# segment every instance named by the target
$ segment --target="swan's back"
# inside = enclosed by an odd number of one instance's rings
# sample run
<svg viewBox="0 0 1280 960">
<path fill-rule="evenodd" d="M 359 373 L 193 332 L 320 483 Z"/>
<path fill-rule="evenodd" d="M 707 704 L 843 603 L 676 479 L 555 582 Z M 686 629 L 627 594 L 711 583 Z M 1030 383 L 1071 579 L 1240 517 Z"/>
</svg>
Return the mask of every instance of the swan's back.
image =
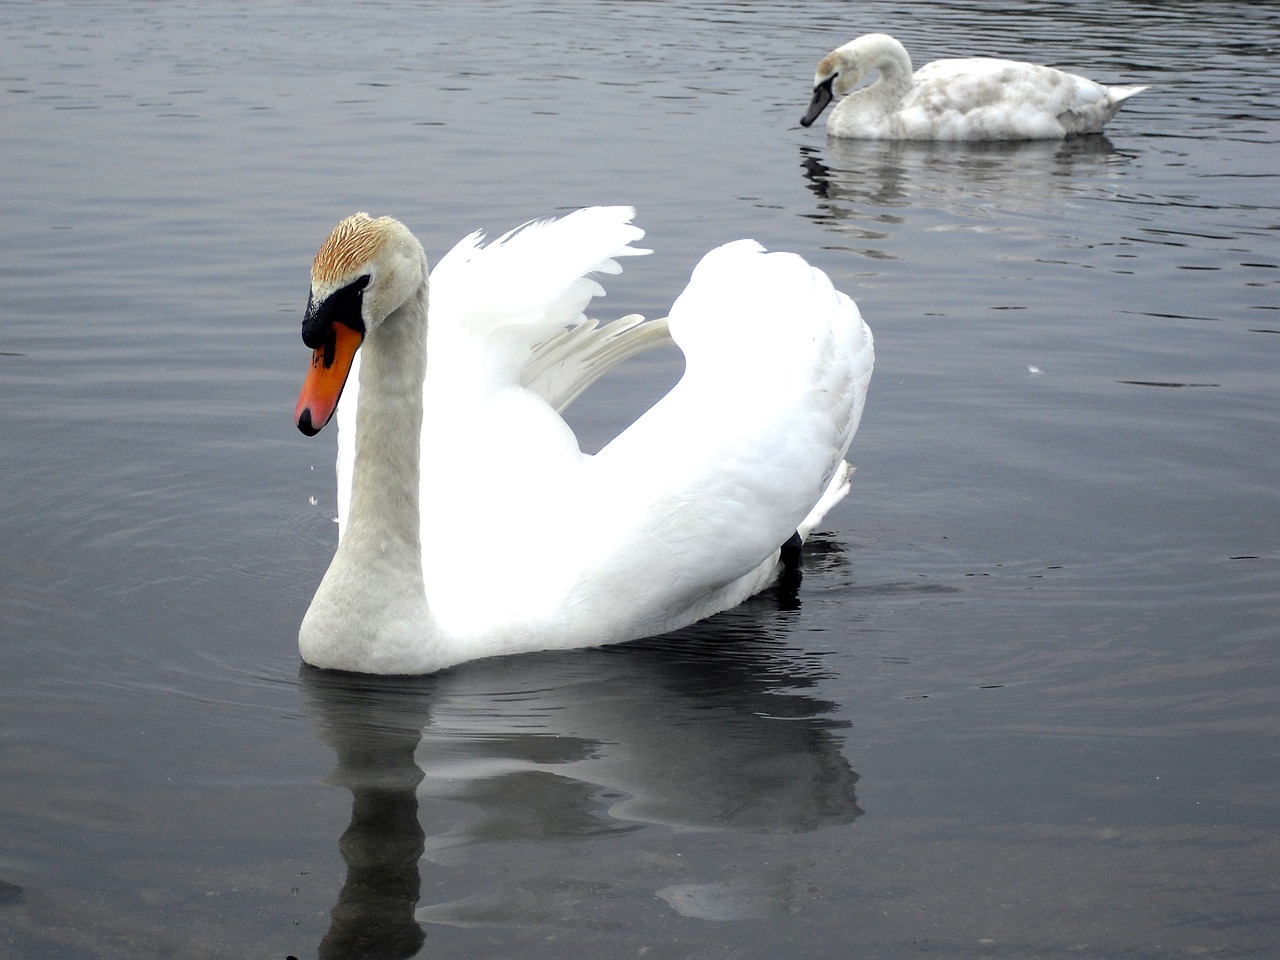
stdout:
<svg viewBox="0 0 1280 960">
<path fill-rule="evenodd" d="M 916 71 L 913 84 L 896 112 L 896 130 L 900 139 L 977 140 L 1023 139 L 1051 139 L 1098 132 L 1113 117 L 1125 99 L 1146 88 L 1140 86 L 1108 87 L 1083 77 L 1048 66 L 996 58 L 969 58 L 932 61 Z"/>
</svg>

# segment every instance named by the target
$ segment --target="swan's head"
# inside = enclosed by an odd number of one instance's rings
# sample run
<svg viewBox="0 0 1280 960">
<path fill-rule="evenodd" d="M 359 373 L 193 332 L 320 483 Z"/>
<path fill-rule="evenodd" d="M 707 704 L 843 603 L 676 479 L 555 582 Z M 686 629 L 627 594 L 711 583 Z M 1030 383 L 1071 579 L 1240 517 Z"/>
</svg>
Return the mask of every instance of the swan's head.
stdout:
<svg viewBox="0 0 1280 960">
<path fill-rule="evenodd" d="M 425 257 L 420 244 L 402 223 L 390 217 L 374 218 L 360 212 L 338 223 L 313 259 L 310 295 L 302 325 L 302 339 L 313 351 L 311 365 L 295 410 L 295 422 L 303 433 L 312 437 L 332 418 L 358 347 L 386 318 L 418 293 L 425 280 Z"/>
<path fill-rule="evenodd" d="M 860 37 L 828 53 L 820 62 L 815 73 L 813 95 L 807 111 L 800 121 L 802 126 L 809 127 L 833 100 L 841 99 L 851 93 L 868 73 L 881 67 L 880 59 L 884 51 L 906 50 L 894 38 L 881 34 L 869 34 Z"/>
</svg>

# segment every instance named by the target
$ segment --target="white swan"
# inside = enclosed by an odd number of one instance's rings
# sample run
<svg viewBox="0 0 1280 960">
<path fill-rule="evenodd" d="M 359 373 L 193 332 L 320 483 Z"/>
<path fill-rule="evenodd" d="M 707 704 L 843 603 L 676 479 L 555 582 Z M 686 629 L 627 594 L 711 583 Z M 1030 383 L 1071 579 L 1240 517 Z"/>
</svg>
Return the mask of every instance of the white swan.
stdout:
<svg viewBox="0 0 1280 960">
<path fill-rule="evenodd" d="M 801 258 L 737 240 L 705 255 L 665 321 L 630 316 L 601 327 L 581 314 L 590 299 L 604 292 L 588 274 L 619 272 L 616 257 L 646 253 L 629 245 L 643 236 L 627 207 L 583 209 L 556 221 L 529 224 L 485 246 L 479 233 L 462 240 L 430 273 L 418 240 L 399 221 L 358 214 L 339 223 L 316 255 L 302 338 L 315 352 L 295 413 L 302 433 L 315 435 L 338 407 L 339 544 L 300 628 L 300 654 L 314 666 L 372 673 L 427 673 L 474 658 L 532 650 L 591 646 L 664 633 L 733 606 L 772 583 L 784 544 L 803 538 L 848 488 L 851 469 L 843 458 L 860 419 L 873 364 L 873 338 L 853 302 Z M 674 341 L 685 353 L 686 372 L 671 391 L 598 453 L 587 456 L 558 412 L 605 371 L 641 351 Z"/>
<path fill-rule="evenodd" d="M 827 119 L 828 133 L 842 138 L 977 141 L 1054 139 L 1100 132 L 1127 98 L 1147 88 L 1143 86 L 1106 86 L 1058 69 L 1025 62 L 987 58 L 947 59 L 930 62 L 913 74 L 909 55 L 899 40 L 884 34 L 864 35 L 824 56 L 816 71 L 812 101 L 800 124 L 810 126 L 833 99 L 842 98 Z M 877 70 L 880 78 L 865 88 L 854 89 L 865 75 Z"/>
</svg>

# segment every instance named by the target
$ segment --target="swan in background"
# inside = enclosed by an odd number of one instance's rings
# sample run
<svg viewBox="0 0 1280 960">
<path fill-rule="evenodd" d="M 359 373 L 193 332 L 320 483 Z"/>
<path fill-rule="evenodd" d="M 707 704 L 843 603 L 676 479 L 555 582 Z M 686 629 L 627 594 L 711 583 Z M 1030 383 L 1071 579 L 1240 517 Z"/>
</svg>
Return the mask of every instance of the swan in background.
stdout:
<svg viewBox="0 0 1280 960">
<path fill-rule="evenodd" d="M 706 253 L 666 319 L 646 322 L 633 315 L 603 326 L 582 316 L 590 299 L 605 292 L 590 274 L 619 273 L 617 258 L 649 252 L 631 246 L 643 236 L 628 207 L 596 207 L 519 228 L 486 245 L 478 232 L 461 241 L 430 272 L 420 241 L 399 221 L 357 214 L 339 223 L 316 254 L 302 338 L 314 355 L 294 415 L 300 431 L 314 436 L 337 411 L 339 543 L 300 628 L 300 653 L 312 666 L 381 674 L 422 674 L 475 658 L 534 650 L 591 646 L 665 633 L 736 605 L 773 582 L 781 560 L 847 492 L 852 469 L 843 459 L 860 419 L 873 365 L 873 339 L 855 304 L 803 259 L 742 239 Z M 585 455 L 559 412 L 597 378 L 627 358 L 666 342 L 680 346 L 686 370 L 673 389 L 598 453 Z"/>
<path fill-rule="evenodd" d="M 937 140 L 971 141 L 1056 139 L 1100 132 L 1127 98 L 1143 90 L 1146 86 L 1106 86 L 1058 69 L 1025 62 L 987 58 L 947 59 L 930 62 L 914 73 L 910 56 L 899 40 L 884 34 L 867 34 L 825 55 L 816 71 L 812 101 L 800 124 L 809 127 L 833 99 L 840 100 L 828 118 L 827 131 L 837 137 L 866 139 Z M 865 88 L 854 89 L 865 75 L 878 70 L 880 78 Z"/>
</svg>

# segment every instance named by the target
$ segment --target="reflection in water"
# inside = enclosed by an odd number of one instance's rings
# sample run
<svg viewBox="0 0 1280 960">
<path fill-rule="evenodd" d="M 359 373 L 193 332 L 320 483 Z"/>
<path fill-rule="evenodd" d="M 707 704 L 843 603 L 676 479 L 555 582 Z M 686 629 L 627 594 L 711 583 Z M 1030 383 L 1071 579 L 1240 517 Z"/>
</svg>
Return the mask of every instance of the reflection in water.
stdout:
<svg viewBox="0 0 1280 960">
<path fill-rule="evenodd" d="M 319 956 L 409 957 L 425 940 L 418 920 L 459 924 L 559 922 L 593 880 L 544 873 L 563 843 L 626 836 L 653 824 L 703 832 L 802 833 L 857 818 L 856 777 L 841 753 L 831 703 L 803 693 L 825 677 L 818 658 L 787 647 L 780 637 L 794 614 L 786 597 L 773 594 L 698 626 L 669 636 L 618 647 L 482 661 L 426 678 L 358 677 L 303 668 L 300 680 L 322 732 L 338 756 L 332 781 L 352 790 L 352 819 L 339 844 L 348 872 Z M 719 919 L 774 915 L 788 908 L 793 868 L 783 863 L 774 875 L 725 883 L 677 884 L 660 875 L 648 890 L 682 915 Z M 540 850 L 539 868 L 522 877 L 517 863 L 487 874 L 494 884 L 485 892 L 418 908 L 421 856 L 442 865 L 481 860 L 487 847 Z M 462 817 L 433 832 L 419 823 L 419 798 L 462 811 Z"/>
<path fill-rule="evenodd" d="M 319 947 L 320 960 L 344 960 L 355 957 L 390 960 L 415 956 L 426 938 L 414 915 L 421 889 L 417 863 L 424 849 L 424 832 L 419 821 L 416 789 L 423 776 L 413 759 L 426 706 L 418 684 L 394 679 L 375 682 L 303 668 L 302 683 L 316 709 L 323 735 L 337 753 L 337 766 L 330 780 L 352 791 L 352 820 L 338 842 L 348 875 L 331 914 L 331 925 Z"/>
<path fill-rule="evenodd" d="M 1128 161 L 1104 135 L 1054 141 L 951 143 L 899 141 L 869 141 L 829 139 L 823 148 L 801 146 L 800 163 L 807 186 L 820 200 L 814 220 L 837 223 L 850 236 L 869 241 L 883 240 L 893 227 L 904 222 L 908 207 L 924 208 L 967 219 L 985 221 L 997 216 L 1005 230 L 1021 216 L 1042 216 L 1047 196 L 1057 193 L 1066 196 L 1082 188 L 1075 176 L 1085 169 L 1097 171 L 1107 164 Z M 893 256 L 880 249 L 861 251 L 872 257 Z M 1029 225 L 1042 228 L 1042 220 Z"/>
</svg>

